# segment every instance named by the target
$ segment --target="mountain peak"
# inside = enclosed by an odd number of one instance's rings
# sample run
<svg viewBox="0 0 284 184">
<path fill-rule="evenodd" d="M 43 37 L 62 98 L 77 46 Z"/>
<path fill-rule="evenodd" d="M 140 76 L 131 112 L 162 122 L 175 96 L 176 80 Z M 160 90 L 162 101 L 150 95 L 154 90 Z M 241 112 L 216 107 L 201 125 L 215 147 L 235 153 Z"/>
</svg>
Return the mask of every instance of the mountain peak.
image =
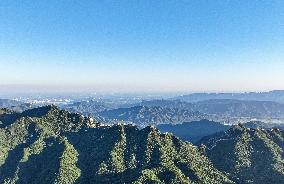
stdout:
<svg viewBox="0 0 284 184">
<path fill-rule="evenodd" d="M 22 114 L 25 116 L 35 117 L 39 117 L 44 116 L 51 112 L 57 112 L 61 110 L 56 106 L 54 105 L 46 105 L 48 106 L 43 106 L 31 109 L 29 109 L 23 112 Z"/>
<path fill-rule="evenodd" d="M 238 125 L 234 125 L 233 124 L 232 129 L 240 130 L 243 130 L 247 128 L 241 123 L 236 124 Z"/>
</svg>

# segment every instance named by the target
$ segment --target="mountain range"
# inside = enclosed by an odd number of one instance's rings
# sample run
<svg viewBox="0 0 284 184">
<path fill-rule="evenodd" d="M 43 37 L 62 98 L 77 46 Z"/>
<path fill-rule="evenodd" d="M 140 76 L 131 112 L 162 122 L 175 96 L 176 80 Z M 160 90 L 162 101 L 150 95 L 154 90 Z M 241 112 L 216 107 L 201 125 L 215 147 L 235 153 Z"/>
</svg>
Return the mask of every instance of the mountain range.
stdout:
<svg viewBox="0 0 284 184">
<path fill-rule="evenodd" d="M 179 100 L 170 100 L 161 99 L 157 100 L 144 100 L 138 103 L 130 104 L 118 104 L 114 105 L 103 101 L 94 101 L 96 100 L 78 102 L 62 107 L 68 111 L 81 113 L 88 116 L 99 117 L 103 120 L 112 122 L 115 121 L 123 121 L 132 122 L 138 125 L 144 125 L 166 123 L 171 123 L 175 124 L 190 121 L 206 119 L 224 123 L 235 124 L 240 122 L 244 123 L 253 120 L 257 120 L 270 123 L 278 123 L 284 120 L 284 104 L 271 101 L 253 101 L 229 99 L 213 99 L 195 102 L 187 102 Z"/>
<path fill-rule="evenodd" d="M 27 110 L 21 113 L 5 110 L 1 110 L 2 125 L 0 129 L 0 183 L 209 183 L 245 183 L 283 183 L 284 179 L 283 157 L 284 139 L 282 130 L 276 129 L 269 130 L 255 129 L 248 129 L 240 125 L 234 126 L 224 131 L 202 138 L 196 146 L 189 142 L 185 142 L 170 133 L 161 133 L 157 128 L 149 126 L 142 129 L 132 125 L 124 125 L 120 124 L 109 126 L 103 124 L 89 117 L 59 109 L 55 106 L 46 106 Z M 11 119 L 12 115 L 18 118 Z"/>
<path fill-rule="evenodd" d="M 8 99 L 0 99 L 0 108 L 9 108 L 9 109 L 21 112 L 28 109 L 35 107 L 34 105 L 28 103 L 24 103 L 20 101 Z"/>
<path fill-rule="evenodd" d="M 161 100 L 143 101 L 138 105 L 151 106 L 159 106 L 168 108 L 172 108 L 185 109 L 193 111 L 198 111 L 206 114 L 222 116 L 233 117 L 240 117 L 263 118 L 284 118 L 284 104 L 279 103 L 271 101 L 255 101 L 228 99 L 208 99 L 210 100 L 205 100 L 191 103 L 179 100 Z"/>
<path fill-rule="evenodd" d="M 272 90 L 274 91 L 262 92 L 254 92 L 234 93 L 194 93 L 186 95 L 182 95 L 174 98 L 172 99 L 177 99 L 188 102 L 194 102 L 207 100 L 214 99 L 232 99 L 239 100 L 258 101 L 272 101 L 280 103 L 284 103 L 284 90 Z"/>
<path fill-rule="evenodd" d="M 163 123 L 181 123 L 187 121 L 191 121 L 209 118 L 206 114 L 201 113 L 197 111 L 192 111 L 183 109 L 173 108 L 168 108 L 157 106 L 133 106 L 135 107 L 125 108 L 120 108 L 111 110 L 107 110 L 99 113 L 100 116 L 105 118 L 106 121 L 110 121 L 112 120 L 130 122 L 143 127 L 143 126 L 152 125 Z"/>
<path fill-rule="evenodd" d="M 234 183 L 225 174 L 214 168 L 206 156 L 196 147 L 189 143 L 184 142 L 170 134 L 163 134 L 153 127 L 147 127 L 141 130 L 134 126 L 128 125 L 120 125 L 106 126 L 96 122 L 91 118 L 61 110 L 54 106 L 47 106 L 29 110 L 24 112 L 13 122 L 3 122 L 4 127 L 0 129 L 0 143 L 1 147 L 0 156 L 0 183 Z M 4 113 L 0 116 L 10 115 Z"/>
</svg>

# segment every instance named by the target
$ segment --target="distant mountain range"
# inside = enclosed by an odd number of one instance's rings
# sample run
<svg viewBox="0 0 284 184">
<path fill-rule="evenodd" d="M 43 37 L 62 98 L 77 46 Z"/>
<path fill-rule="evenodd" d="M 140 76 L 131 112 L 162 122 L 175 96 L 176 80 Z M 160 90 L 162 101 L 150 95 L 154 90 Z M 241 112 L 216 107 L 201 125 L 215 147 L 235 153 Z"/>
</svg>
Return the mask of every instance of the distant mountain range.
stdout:
<svg viewBox="0 0 284 184">
<path fill-rule="evenodd" d="M 282 123 L 266 123 L 259 121 L 249 121 L 251 122 L 244 123 L 243 126 L 247 128 L 251 128 L 256 129 L 258 128 L 263 129 L 269 129 L 276 128 L 284 130 L 284 124 Z"/>
<path fill-rule="evenodd" d="M 143 101 L 138 105 L 143 105 L 151 107 L 157 106 L 165 108 L 173 108 L 187 110 L 192 112 L 196 112 L 203 113 L 205 118 L 212 120 L 220 122 L 224 122 L 234 124 L 240 122 L 244 123 L 255 119 L 271 123 L 274 122 L 284 122 L 284 104 L 268 101 L 246 101 L 242 100 L 222 99 L 212 99 L 214 100 L 209 100 L 192 103 L 185 102 L 178 100 L 161 100 Z"/>
<path fill-rule="evenodd" d="M 173 99 L 177 99 L 188 102 L 195 102 L 213 99 L 234 99 L 239 100 L 258 101 L 272 101 L 280 103 L 284 103 L 284 90 L 273 90 L 275 91 L 263 92 L 256 92 L 236 93 L 196 93 L 185 95 L 180 96 Z"/>
<path fill-rule="evenodd" d="M 204 137 L 206 136 L 216 134 L 214 133 L 225 131 L 232 127 L 231 126 L 222 124 L 217 122 L 206 120 L 199 120 L 201 121 L 186 122 L 179 124 L 174 125 L 172 124 L 163 124 L 157 125 L 157 128 L 162 132 L 168 132 L 172 133 L 176 136 L 179 137 L 184 140 L 190 142 L 195 143 L 199 141 Z"/>
<path fill-rule="evenodd" d="M 231 117 L 239 117 L 264 118 L 284 118 L 284 104 L 268 101 L 246 101 L 240 100 L 224 99 L 220 99 L 214 100 L 216 99 L 210 100 L 202 101 L 195 103 L 195 110 L 197 110 L 204 113 L 224 116 Z"/>
<path fill-rule="evenodd" d="M 87 116 L 93 116 L 109 122 L 116 121 L 121 121 L 132 122 L 138 125 L 144 125 L 166 123 L 173 123 L 173 124 L 197 120 L 207 119 L 220 122 L 234 124 L 241 122 L 247 122 L 253 120 L 258 120 L 272 123 L 284 121 L 284 104 L 270 101 L 249 101 L 229 99 L 213 99 L 191 103 L 178 100 L 157 100 L 143 101 L 133 104 L 120 104 L 122 105 L 108 103 L 101 101 L 93 101 L 95 100 L 78 102 L 62 107 L 71 112 L 76 112 L 81 113 Z"/>
<path fill-rule="evenodd" d="M 162 183 L 195 183 L 214 184 L 233 183 L 252 184 L 283 183 L 284 179 L 283 151 L 284 147 L 284 131 L 277 129 L 268 130 L 260 129 L 248 129 L 241 125 L 233 126 L 227 130 L 202 138 L 195 146 L 188 142 L 183 141 L 169 133 L 162 134 L 158 129 L 149 126 L 141 129 L 131 125 L 120 125 L 106 126 L 89 117 L 85 117 L 77 113 L 70 113 L 55 106 L 46 106 L 28 110 L 21 113 L 17 113 L 6 109 L 0 111 L 3 121 L 0 130 L 0 183 L 69 183 Z M 12 115 L 17 116 L 13 121 L 3 117 Z M 214 122 L 204 121 L 200 124 L 215 124 Z M 198 121 L 193 124 L 198 125 Z"/>
<path fill-rule="evenodd" d="M 112 109 L 117 108 L 117 105 L 115 104 L 109 103 L 105 101 L 90 100 L 88 101 L 83 101 L 77 102 L 63 106 L 63 108 L 71 112 L 79 112 L 87 116 L 97 116 L 99 113 L 103 111 Z"/>
<path fill-rule="evenodd" d="M 229 99 L 209 99 L 211 100 L 206 100 L 192 103 L 186 102 L 179 100 L 161 100 L 143 101 L 138 105 L 153 106 L 159 106 L 169 108 L 173 108 L 184 109 L 192 111 L 198 111 L 207 114 L 223 116 L 234 117 L 240 117 L 263 118 L 284 118 L 284 104 L 282 104 L 270 101 L 249 101 Z"/>
<path fill-rule="evenodd" d="M 80 113 L 86 116 L 91 116 L 96 119 L 111 124 L 119 121 L 130 122 L 143 127 L 143 126 L 170 123 L 175 124 L 206 119 L 227 124 L 231 124 L 244 123 L 250 121 L 261 121 L 267 123 L 279 123 L 284 122 L 284 103 L 274 102 L 277 101 L 281 101 L 284 91 L 270 91 L 272 92 L 258 93 L 210 93 L 194 94 L 178 97 L 178 99 L 161 99 L 136 102 L 138 100 L 118 100 L 114 101 L 105 99 L 81 101 L 70 104 L 62 104 L 60 107 L 71 112 L 75 112 Z M 0 100 L 0 108 L 8 108 L 20 112 L 35 107 L 35 105 L 28 104 L 13 100 Z M 187 100 L 189 96 L 191 100 Z M 264 101 L 266 100 L 273 100 L 271 101 Z"/>
<path fill-rule="evenodd" d="M 142 126 L 153 125 L 163 123 L 181 123 L 185 121 L 192 121 L 196 120 L 205 119 L 209 117 L 205 114 L 198 112 L 181 109 L 173 108 L 167 108 L 156 106 L 148 107 L 150 106 L 133 106 L 135 107 L 125 108 L 121 108 L 100 112 L 99 115 L 108 121 L 114 120 L 119 121 L 132 122 L 137 125 Z"/>
<path fill-rule="evenodd" d="M 185 122 L 181 124 L 160 124 L 156 126 L 160 131 L 165 133 L 168 132 L 172 133 L 176 136 L 181 138 L 183 140 L 191 142 L 195 144 L 199 141 L 204 137 L 216 134 L 216 133 L 225 131 L 229 129 L 233 126 L 236 126 L 234 125 L 225 125 L 221 123 L 204 119 L 204 120 L 189 122 Z M 272 129 L 277 128 L 283 130 L 284 130 L 284 124 L 269 123 L 265 123 L 260 121 L 249 121 L 251 122 L 242 123 L 241 125 L 246 128 L 259 129 Z"/>
<path fill-rule="evenodd" d="M 17 111 L 21 112 L 28 109 L 35 107 L 35 106 L 32 105 L 28 103 L 24 103 L 19 101 L 7 99 L 0 99 L 0 108 L 7 108 Z"/>
</svg>

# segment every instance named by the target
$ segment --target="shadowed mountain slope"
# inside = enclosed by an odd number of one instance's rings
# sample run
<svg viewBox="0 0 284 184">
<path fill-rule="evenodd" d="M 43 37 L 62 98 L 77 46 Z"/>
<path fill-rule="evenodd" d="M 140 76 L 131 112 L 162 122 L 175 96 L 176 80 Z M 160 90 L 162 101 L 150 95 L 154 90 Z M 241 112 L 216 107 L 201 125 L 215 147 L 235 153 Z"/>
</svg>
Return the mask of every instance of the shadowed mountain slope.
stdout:
<svg viewBox="0 0 284 184">
<path fill-rule="evenodd" d="M 194 143 L 198 142 L 201 139 L 205 136 L 211 135 L 217 133 L 217 132 L 221 132 L 229 129 L 232 126 L 224 125 L 222 124 L 217 122 L 206 120 L 199 120 L 201 121 L 186 122 L 179 124 L 174 125 L 170 124 L 163 124 L 157 125 L 157 128 L 162 132 L 170 132 L 174 134 L 175 136 L 179 137 L 184 140 L 187 141 Z"/>
</svg>

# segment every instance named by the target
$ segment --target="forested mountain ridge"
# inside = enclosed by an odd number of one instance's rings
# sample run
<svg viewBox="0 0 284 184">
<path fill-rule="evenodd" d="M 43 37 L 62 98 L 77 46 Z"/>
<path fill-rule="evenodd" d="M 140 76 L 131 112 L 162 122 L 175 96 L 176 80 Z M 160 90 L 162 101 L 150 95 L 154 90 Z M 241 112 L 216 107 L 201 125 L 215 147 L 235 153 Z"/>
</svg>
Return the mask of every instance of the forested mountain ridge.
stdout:
<svg viewBox="0 0 284 184">
<path fill-rule="evenodd" d="M 54 106 L 47 106 L 38 108 L 23 112 L 12 122 L 4 122 L 4 127 L 0 129 L 0 145 L 2 149 L 0 151 L 0 183 L 234 183 L 221 172 L 215 169 L 207 158 L 198 148 L 189 143 L 184 142 L 175 137 L 170 134 L 162 134 L 156 129 L 152 127 L 147 127 L 141 130 L 134 126 L 128 125 L 124 125 L 104 126 L 90 118 L 60 110 Z"/>
<path fill-rule="evenodd" d="M 235 126 L 226 131 L 215 134 L 204 138 L 195 146 L 188 142 L 183 141 L 169 133 L 162 133 L 157 129 L 150 126 L 140 129 L 135 126 L 118 124 L 111 126 L 104 125 L 91 118 L 83 116 L 77 113 L 70 113 L 55 106 L 45 106 L 18 113 L 4 109 L 1 113 L 1 117 L 15 115 L 12 119 L 3 117 L 0 132 L 0 183 L 30 183 L 63 183 L 148 183 L 209 183 L 239 183 L 243 184 L 250 183 L 258 184 L 271 183 L 284 183 L 284 162 L 283 158 L 284 140 L 284 132 L 278 129 L 267 130 L 263 129 L 249 129 L 241 125 Z"/>
<path fill-rule="evenodd" d="M 71 112 L 78 112 L 87 116 L 98 116 L 98 113 L 107 110 L 112 109 L 116 107 L 115 105 L 104 102 L 102 101 L 91 100 L 87 101 L 81 101 L 70 104 L 63 106 L 63 108 Z"/>
<path fill-rule="evenodd" d="M 229 178 L 237 183 L 247 184 L 248 183 L 264 184 L 271 183 L 284 183 L 284 159 L 283 155 L 284 143 L 284 132 L 276 128 L 268 130 L 266 129 L 252 129 L 246 128 L 242 125 L 236 125 L 227 131 L 206 137 L 198 143 L 203 145 L 204 151 L 216 168 L 229 174 Z"/>
<path fill-rule="evenodd" d="M 257 101 L 247 100 L 225 99 L 211 99 L 195 102 L 191 102 L 191 103 L 179 100 L 159 100 L 143 101 L 139 104 L 146 106 L 158 106 L 166 108 L 175 108 L 188 110 L 193 111 L 197 111 L 205 114 L 232 117 L 240 117 L 263 118 L 284 118 L 284 104 L 279 103 L 271 101 Z"/>
<path fill-rule="evenodd" d="M 137 125 L 142 126 L 153 125 L 163 123 L 181 123 L 187 121 L 193 121 L 197 120 L 206 119 L 210 117 L 205 114 L 201 113 L 197 111 L 193 111 L 175 108 L 167 108 L 156 106 L 133 106 L 135 107 L 126 108 L 122 108 L 105 111 L 104 111 L 98 114 L 103 117 L 107 120 L 115 120 L 131 122 L 135 123 Z"/>
</svg>

